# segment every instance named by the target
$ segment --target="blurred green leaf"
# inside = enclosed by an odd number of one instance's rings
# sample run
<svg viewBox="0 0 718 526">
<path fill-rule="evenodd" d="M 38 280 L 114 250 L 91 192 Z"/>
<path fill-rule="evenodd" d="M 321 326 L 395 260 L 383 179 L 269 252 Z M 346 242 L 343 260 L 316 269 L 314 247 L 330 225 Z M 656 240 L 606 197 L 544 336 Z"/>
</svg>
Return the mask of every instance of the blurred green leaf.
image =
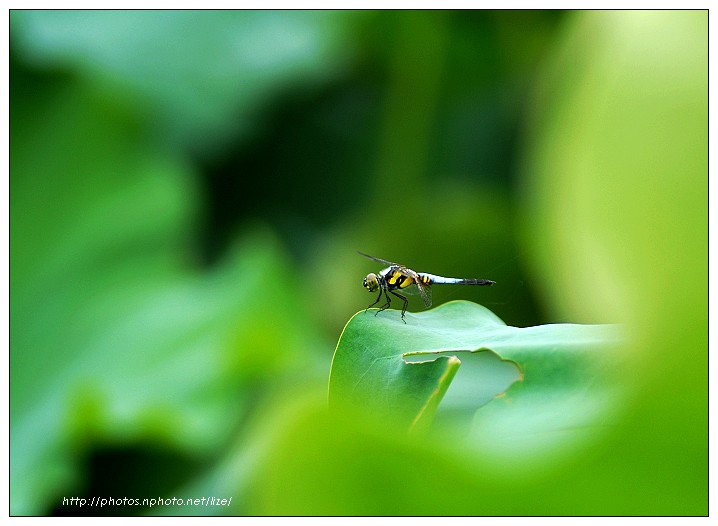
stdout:
<svg viewBox="0 0 718 526">
<path fill-rule="evenodd" d="M 373 425 L 362 411 L 327 412 L 324 397 L 295 396 L 283 404 L 281 424 L 263 438 L 264 451 L 256 451 L 263 466 L 252 483 L 248 496 L 248 513 L 255 515 L 465 515 L 472 514 L 483 499 L 481 476 L 469 457 L 460 459 L 455 446 L 445 438 L 413 439 L 400 429 Z"/>
<path fill-rule="evenodd" d="M 13 114 L 11 233 L 11 514 L 40 514 L 83 489 L 78 464 L 91 445 L 146 441 L 198 455 L 210 454 L 226 441 L 247 410 L 245 392 L 253 383 L 296 367 L 314 368 L 307 358 L 312 352 L 314 339 L 303 318 L 286 260 L 272 234 L 258 227 L 243 236 L 221 265 L 206 272 L 192 264 L 192 222 L 198 194 L 187 166 L 157 151 L 146 151 L 135 129 L 104 111 L 101 103 L 79 84 L 70 89 L 52 88 L 43 96 L 17 102 Z M 279 318 L 286 330 L 280 333 L 272 329 Z"/>
<path fill-rule="evenodd" d="M 525 240 L 533 255 L 530 261 L 547 302 L 556 314 L 580 320 L 611 321 L 624 323 L 629 341 L 625 357 L 633 363 L 624 381 L 635 389 L 620 421 L 582 469 L 565 474 L 570 485 L 582 485 L 586 490 L 575 493 L 576 504 L 602 514 L 703 515 L 708 513 L 708 233 L 708 12 L 696 11 L 613 11 L 578 13 L 561 39 L 537 86 L 526 168 Z"/>
<path fill-rule="evenodd" d="M 160 10 L 16 10 L 11 13 L 13 48 L 27 61 L 47 68 L 67 67 L 113 92 L 113 97 L 140 107 L 145 121 L 154 128 L 157 139 L 199 151 L 220 149 L 233 134 L 253 132 L 255 112 L 285 86 L 301 83 L 308 86 L 329 76 L 347 57 L 346 13 L 329 11 L 293 11 L 245 10 L 234 11 Z"/>
<path fill-rule="evenodd" d="M 504 391 L 517 379 L 524 380 L 518 389 L 512 388 L 506 398 L 488 405 L 491 416 L 480 420 L 476 426 L 476 434 L 491 434 L 483 439 L 486 443 L 527 440 L 534 452 L 538 447 L 537 442 L 553 436 L 561 429 L 564 440 L 568 430 L 590 427 L 607 408 L 606 391 L 612 381 L 607 370 L 617 367 L 617 358 L 609 347 L 619 341 L 616 327 L 560 324 L 522 328 L 510 327 L 482 306 L 466 301 L 453 301 L 426 312 L 406 314 L 406 323 L 402 322 L 399 311 L 388 310 L 374 316 L 374 310 L 358 313 L 349 321 L 339 341 L 333 360 L 329 386 L 329 403 L 333 410 L 365 408 L 388 419 L 398 426 L 428 426 L 445 392 L 451 393 L 456 383 L 456 395 L 448 404 L 472 416 L 482 404 Z M 487 383 L 480 375 L 482 366 L 493 366 L 478 355 L 490 350 L 516 364 L 521 373 L 503 371 L 504 385 Z"/>
</svg>

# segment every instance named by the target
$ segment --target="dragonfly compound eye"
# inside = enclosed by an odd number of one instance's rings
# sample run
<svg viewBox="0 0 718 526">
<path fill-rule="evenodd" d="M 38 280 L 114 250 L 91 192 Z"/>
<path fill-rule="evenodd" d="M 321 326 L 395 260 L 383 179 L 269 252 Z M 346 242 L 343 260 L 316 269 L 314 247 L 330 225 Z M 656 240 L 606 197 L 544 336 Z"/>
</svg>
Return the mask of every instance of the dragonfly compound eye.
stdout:
<svg viewBox="0 0 718 526">
<path fill-rule="evenodd" d="M 369 292 L 373 292 L 378 289 L 379 284 L 378 283 L 378 279 L 374 273 L 370 273 L 365 277 L 363 281 L 363 285 Z"/>
</svg>

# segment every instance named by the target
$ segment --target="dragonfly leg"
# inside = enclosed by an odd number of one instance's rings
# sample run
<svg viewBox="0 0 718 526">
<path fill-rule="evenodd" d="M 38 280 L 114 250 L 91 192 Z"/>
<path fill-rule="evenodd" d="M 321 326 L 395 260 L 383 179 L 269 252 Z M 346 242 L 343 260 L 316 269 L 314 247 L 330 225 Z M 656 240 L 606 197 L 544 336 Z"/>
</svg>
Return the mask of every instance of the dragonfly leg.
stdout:
<svg viewBox="0 0 718 526">
<path fill-rule="evenodd" d="M 393 295 L 399 298 L 403 301 L 403 305 L 401 313 L 401 319 L 406 323 L 404 319 L 405 313 L 407 309 L 408 305 L 408 299 L 404 296 L 397 293 L 393 291 L 390 291 Z"/>
<path fill-rule="evenodd" d="M 379 294 L 376 300 L 376 301 L 371 304 L 366 308 L 365 313 L 370 308 L 377 304 L 381 299 L 382 297 L 383 289 L 380 288 Z"/>
<path fill-rule="evenodd" d="M 375 313 L 375 317 L 380 312 L 390 307 L 391 303 L 391 299 L 389 296 L 386 288 L 382 288 L 382 292 L 384 293 L 386 299 L 386 303 Z"/>
</svg>

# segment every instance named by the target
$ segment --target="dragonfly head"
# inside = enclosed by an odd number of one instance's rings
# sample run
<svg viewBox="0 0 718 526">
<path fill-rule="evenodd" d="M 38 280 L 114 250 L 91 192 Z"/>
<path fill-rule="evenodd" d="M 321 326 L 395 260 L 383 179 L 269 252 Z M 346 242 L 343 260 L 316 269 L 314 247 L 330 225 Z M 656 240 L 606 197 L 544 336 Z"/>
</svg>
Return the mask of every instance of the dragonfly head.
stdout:
<svg viewBox="0 0 718 526">
<path fill-rule="evenodd" d="M 379 287 L 379 282 L 376 275 L 374 273 L 370 273 L 364 278 L 363 282 L 363 286 L 370 292 L 376 291 Z"/>
</svg>

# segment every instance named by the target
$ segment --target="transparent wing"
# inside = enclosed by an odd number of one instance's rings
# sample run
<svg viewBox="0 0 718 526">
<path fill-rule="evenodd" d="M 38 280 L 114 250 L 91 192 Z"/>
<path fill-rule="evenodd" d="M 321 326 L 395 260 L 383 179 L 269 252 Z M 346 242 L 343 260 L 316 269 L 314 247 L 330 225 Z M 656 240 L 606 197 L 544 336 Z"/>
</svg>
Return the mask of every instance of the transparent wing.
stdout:
<svg viewBox="0 0 718 526">
<path fill-rule="evenodd" d="M 401 267 L 396 268 L 414 279 L 412 279 L 413 284 L 405 288 L 399 290 L 400 294 L 407 294 L 413 296 L 419 295 L 424 303 L 426 308 L 429 308 L 432 304 L 432 293 L 430 285 L 425 285 L 418 280 L 412 270 Z"/>
<path fill-rule="evenodd" d="M 415 277 L 415 282 L 420 295 L 424 303 L 426 308 L 431 308 L 432 302 L 431 289 L 429 285 L 424 285 L 418 276 Z"/>
<path fill-rule="evenodd" d="M 357 250 L 358 254 L 390 267 L 399 267 L 403 268 L 402 266 L 392 262 L 378 258 L 369 255 L 361 252 Z"/>
</svg>

